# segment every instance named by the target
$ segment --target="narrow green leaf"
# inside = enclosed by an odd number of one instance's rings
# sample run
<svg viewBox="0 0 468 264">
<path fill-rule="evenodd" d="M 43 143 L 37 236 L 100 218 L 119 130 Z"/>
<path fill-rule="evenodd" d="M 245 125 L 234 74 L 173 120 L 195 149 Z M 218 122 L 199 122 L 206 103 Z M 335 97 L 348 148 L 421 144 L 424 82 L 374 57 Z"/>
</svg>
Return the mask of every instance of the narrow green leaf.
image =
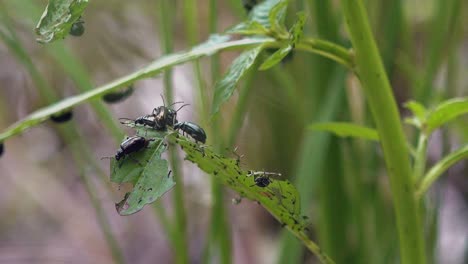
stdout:
<svg viewBox="0 0 468 264">
<path fill-rule="evenodd" d="M 256 59 L 262 50 L 262 45 L 252 49 L 244 52 L 238 57 L 234 61 L 231 65 L 227 72 L 220 81 L 216 82 L 212 108 L 212 116 L 219 112 L 221 105 L 228 100 L 232 95 L 235 89 L 237 84 L 241 79 L 249 70 L 253 65 Z"/>
<path fill-rule="evenodd" d="M 53 114 L 65 111 L 79 104 L 81 104 L 93 99 L 97 99 L 110 92 L 129 85 L 139 80 L 152 77 L 173 66 L 197 59 L 204 56 L 209 56 L 221 50 L 231 48 L 251 46 L 274 41 L 272 38 L 246 38 L 239 40 L 229 40 L 230 37 L 215 35 L 206 42 L 193 48 L 189 51 L 167 55 L 160 58 L 145 67 L 126 76 L 124 76 L 109 83 L 84 93 L 75 96 L 69 97 L 61 101 L 44 108 L 40 109 L 7 128 L 4 132 L 0 134 L 0 143 L 6 139 L 22 132 L 28 128 L 47 120 Z"/>
<path fill-rule="evenodd" d="M 265 35 L 268 33 L 268 29 L 263 26 L 263 25 L 256 21 L 245 21 L 247 22 L 242 22 L 229 29 L 224 33 L 228 34 L 232 34 L 251 35 Z"/>
<path fill-rule="evenodd" d="M 424 194 L 437 179 L 441 175 L 448 169 L 456 163 L 464 159 L 468 159 L 468 143 L 459 149 L 451 153 L 435 164 L 426 174 L 423 178 L 420 185 L 416 192 L 416 197 L 421 198 Z"/>
<path fill-rule="evenodd" d="M 50 0 L 45 10 L 36 27 L 35 31 L 38 36 L 37 41 L 41 43 L 48 43 L 58 39 L 63 39 L 68 35 L 72 26 L 81 16 L 88 3 L 88 0 Z"/>
<path fill-rule="evenodd" d="M 144 205 L 152 203 L 168 191 L 174 187 L 175 183 L 169 173 L 167 160 L 161 159 L 161 155 L 167 148 L 163 141 L 165 133 L 153 134 L 155 141 L 151 142 L 146 149 L 127 155 L 123 160 L 116 161 L 115 159 L 111 159 L 111 181 L 118 183 L 131 182 L 134 186 L 133 190 L 119 203 L 115 206 L 120 215 L 127 215 L 135 213 L 141 210 Z M 147 139 L 152 137 L 146 137 Z"/>
<path fill-rule="evenodd" d="M 284 22 L 284 20 L 288 3 L 287 1 L 280 1 L 276 4 L 275 4 L 269 13 L 268 18 L 269 23 L 272 31 L 277 32 L 282 30 Z"/>
<path fill-rule="evenodd" d="M 306 17 L 305 12 L 302 11 L 297 13 L 297 19 L 295 23 L 291 28 L 290 33 L 291 31 L 291 44 L 294 48 L 299 41 L 302 37 L 303 35 L 303 31 L 306 19 Z"/>
<path fill-rule="evenodd" d="M 285 47 L 281 48 L 274 53 L 265 60 L 259 68 L 259 70 L 265 70 L 269 69 L 277 64 L 281 61 L 283 60 L 283 58 L 287 56 L 292 49 L 292 46 L 288 44 Z"/>
<path fill-rule="evenodd" d="M 464 114 L 468 113 L 468 97 L 463 98 L 457 98 L 448 100 L 438 105 L 434 110 L 429 112 L 427 116 L 427 133 L 429 134 L 436 129 L 448 122 Z"/>
<path fill-rule="evenodd" d="M 354 124 L 350 123 L 342 122 L 326 122 L 322 123 L 318 123 L 310 125 L 309 129 L 315 130 L 326 131 L 330 132 L 340 137 L 351 137 L 379 141 L 379 137 L 377 131 L 374 129 Z"/>
</svg>

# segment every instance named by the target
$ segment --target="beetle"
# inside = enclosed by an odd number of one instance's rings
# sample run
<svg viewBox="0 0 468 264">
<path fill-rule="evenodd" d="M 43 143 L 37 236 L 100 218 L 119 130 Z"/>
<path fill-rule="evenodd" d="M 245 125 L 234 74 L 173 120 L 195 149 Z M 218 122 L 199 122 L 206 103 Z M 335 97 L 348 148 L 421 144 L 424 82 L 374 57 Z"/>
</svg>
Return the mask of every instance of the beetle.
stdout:
<svg viewBox="0 0 468 264">
<path fill-rule="evenodd" d="M 124 89 L 119 91 L 108 93 L 102 96 L 102 100 L 105 102 L 110 104 L 117 103 L 126 99 L 133 93 L 134 89 L 132 85 L 131 85 Z"/>
<path fill-rule="evenodd" d="M 247 174 L 247 176 L 253 176 L 254 178 L 254 185 L 251 185 L 251 187 L 256 186 L 264 188 L 265 187 L 266 187 L 273 182 L 272 181 L 270 178 L 272 175 L 279 177 L 282 175 L 279 173 L 270 172 L 260 171 L 255 171 L 249 170 Z"/>
<path fill-rule="evenodd" d="M 147 139 L 141 136 L 134 135 L 136 136 L 128 137 L 120 144 L 120 147 L 114 157 L 117 162 L 118 161 L 133 153 L 137 152 L 147 147 L 151 141 L 155 141 L 155 139 Z M 111 159 L 113 157 L 104 157 L 100 159 L 103 159 L 107 158 Z M 119 167 L 122 165 L 121 163 Z"/>
<path fill-rule="evenodd" d="M 165 131 L 168 126 L 173 127 L 177 122 L 178 124 L 177 117 L 177 112 L 184 107 L 188 105 L 187 103 L 183 105 L 176 110 L 169 108 L 171 106 L 178 103 L 183 103 L 181 102 L 176 102 L 172 104 L 168 107 L 166 107 L 164 101 L 163 97 L 163 104 L 165 105 L 154 108 L 151 114 L 146 115 L 139 117 L 134 120 L 127 118 L 120 118 L 120 120 L 128 120 L 132 121 L 136 125 L 140 125 L 147 126 L 159 131 Z M 124 125 L 126 123 L 120 122 Z"/>
<path fill-rule="evenodd" d="M 51 115 L 50 118 L 53 122 L 58 123 L 63 123 L 69 121 L 73 116 L 73 112 L 71 110 L 57 114 Z"/>
<path fill-rule="evenodd" d="M 75 22 L 73 23 L 71 28 L 69 32 L 70 35 L 78 37 L 83 35 L 85 30 L 84 23 L 84 21 L 80 18 Z"/>
<path fill-rule="evenodd" d="M 176 104 L 182 103 L 184 102 L 175 102 L 170 105 L 166 107 L 165 101 L 163 96 L 161 94 L 161 97 L 163 101 L 163 106 L 160 106 L 153 109 L 152 114 L 154 117 L 156 123 L 156 127 L 154 127 L 158 130 L 165 130 L 168 126 L 172 127 L 176 124 L 178 123 L 177 118 L 177 113 L 184 107 L 188 105 L 189 104 L 184 104 L 176 110 L 175 110 L 171 108 L 170 107 Z"/>
<path fill-rule="evenodd" d="M 142 149 L 147 147 L 151 141 L 153 141 L 156 139 L 147 139 L 141 136 L 134 136 L 126 138 L 120 145 L 120 148 L 115 155 L 115 159 L 118 161 L 128 155 L 132 153 L 140 151 Z"/>
<path fill-rule="evenodd" d="M 3 142 L 0 142 L 0 155 L 1 157 L 4 151 L 4 146 Z"/>
<path fill-rule="evenodd" d="M 198 125 L 194 123 L 190 122 L 181 122 L 174 125 L 174 130 L 180 130 L 184 133 L 190 135 L 196 142 L 200 142 L 205 143 L 206 141 L 206 134 L 204 130 Z"/>
</svg>

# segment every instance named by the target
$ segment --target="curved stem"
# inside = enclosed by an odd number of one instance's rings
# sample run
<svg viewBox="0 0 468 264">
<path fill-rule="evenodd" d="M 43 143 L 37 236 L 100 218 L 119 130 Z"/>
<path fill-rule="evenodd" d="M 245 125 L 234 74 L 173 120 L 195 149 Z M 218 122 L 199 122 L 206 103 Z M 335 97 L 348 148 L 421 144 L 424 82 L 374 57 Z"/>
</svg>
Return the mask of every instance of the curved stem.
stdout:
<svg viewBox="0 0 468 264">
<path fill-rule="evenodd" d="M 427 149 L 428 139 L 427 135 L 423 132 L 422 131 L 419 137 L 417 149 L 415 155 L 415 160 L 413 172 L 413 179 L 415 182 L 420 180 L 421 178 L 424 174 L 426 166 L 426 155 Z"/>
<path fill-rule="evenodd" d="M 426 262 L 425 251 L 422 228 L 418 207 L 414 195 L 414 186 L 412 182 L 412 174 L 407 147 L 395 99 L 375 42 L 367 17 L 367 13 L 361 0 L 341 0 L 342 7 L 355 53 L 356 70 L 369 103 L 371 111 L 379 133 L 387 167 L 396 214 L 400 245 L 401 262 L 405 264 L 422 264 Z"/>
<path fill-rule="evenodd" d="M 441 175 L 449 168 L 454 164 L 463 159 L 468 158 L 468 144 L 463 147 L 452 153 L 447 156 L 434 165 L 427 173 L 424 177 L 419 185 L 415 194 L 416 198 L 420 199 L 424 194 L 437 179 Z"/>
<path fill-rule="evenodd" d="M 347 49 L 343 47 L 332 42 L 327 41 L 320 39 L 311 38 L 307 38 L 302 41 L 296 45 L 296 49 L 307 51 L 321 55 L 325 57 L 333 60 L 353 71 L 354 71 L 354 63 L 353 54 Z"/>
</svg>

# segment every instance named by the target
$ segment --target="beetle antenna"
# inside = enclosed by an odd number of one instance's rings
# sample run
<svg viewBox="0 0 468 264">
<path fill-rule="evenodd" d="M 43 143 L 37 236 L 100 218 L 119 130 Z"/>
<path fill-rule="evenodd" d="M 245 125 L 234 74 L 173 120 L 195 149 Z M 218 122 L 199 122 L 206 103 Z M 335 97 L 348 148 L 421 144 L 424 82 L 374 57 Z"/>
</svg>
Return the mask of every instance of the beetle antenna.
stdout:
<svg viewBox="0 0 468 264">
<path fill-rule="evenodd" d="M 163 103 L 164 108 L 165 106 L 165 100 L 163 95 L 161 94 L 159 95 L 161 96 Z"/>
<path fill-rule="evenodd" d="M 183 108 L 184 107 L 189 105 L 191 104 L 185 104 L 183 105 L 176 110 L 176 112 L 177 112 Z"/>
</svg>

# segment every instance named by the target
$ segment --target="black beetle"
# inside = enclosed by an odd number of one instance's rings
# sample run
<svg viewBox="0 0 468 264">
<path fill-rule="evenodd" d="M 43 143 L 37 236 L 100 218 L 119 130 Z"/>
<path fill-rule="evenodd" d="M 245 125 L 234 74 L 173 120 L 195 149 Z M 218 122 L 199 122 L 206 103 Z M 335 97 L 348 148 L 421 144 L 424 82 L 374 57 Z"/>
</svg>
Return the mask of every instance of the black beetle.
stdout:
<svg viewBox="0 0 468 264">
<path fill-rule="evenodd" d="M 51 115 L 50 118 L 53 122 L 58 123 L 63 123 L 69 121 L 73 117 L 73 113 L 70 109 L 69 111 L 57 114 Z"/>
<path fill-rule="evenodd" d="M 110 104 L 117 103 L 124 100 L 129 97 L 133 93 L 134 89 L 132 85 L 131 85 L 124 89 L 119 91 L 108 93 L 102 96 L 102 100 L 105 102 Z"/>
<path fill-rule="evenodd" d="M 139 136 L 133 136 L 127 138 L 121 143 L 120 148 L 117 152 L 115 156 L 115 158 L 117 161 L 132 153 L 140 151 L 142 149 L 147 147 L 150 142 L 156 140 L 154 139 L 147 139 L 143 137 Z"/>
<path fill-rule="evenodd" d="M 85 30 L 84 23 L 84 21 L 80 19 L 73 23 L 69 33 L 70 35 L 78 37 L 83 35 Z"/>
<path fill-rule="evenodd" d="M 1 157 L 4 151 L 4 145 L 2 141 L 0 144 L 0 155 Z"/>
<path fill-rule="evenodd" d="M 256 186 L 264 188 L 265 187 L 266 187 L 273 182 L 272 181 L 269 177 L 273 175 L 278 176 L 278 177 L 282 175 L 279 173 L 269 172 L 259 171 L 255 171 L 249 170 L 247 176 L 254 176 L 254 180 L 255 184 L 250 187 Z"/>
<path fill-rule="evenodd" d="M 177 130 L 181 130 L 186 134 L 190 135 L 195 141 L 205 143 L 206 141 L 206 134 L 204 130 L 201 127 L 194 123 L 190 122 L 181 122 L 174 125 L 174 129 Z"/>
</svg>

